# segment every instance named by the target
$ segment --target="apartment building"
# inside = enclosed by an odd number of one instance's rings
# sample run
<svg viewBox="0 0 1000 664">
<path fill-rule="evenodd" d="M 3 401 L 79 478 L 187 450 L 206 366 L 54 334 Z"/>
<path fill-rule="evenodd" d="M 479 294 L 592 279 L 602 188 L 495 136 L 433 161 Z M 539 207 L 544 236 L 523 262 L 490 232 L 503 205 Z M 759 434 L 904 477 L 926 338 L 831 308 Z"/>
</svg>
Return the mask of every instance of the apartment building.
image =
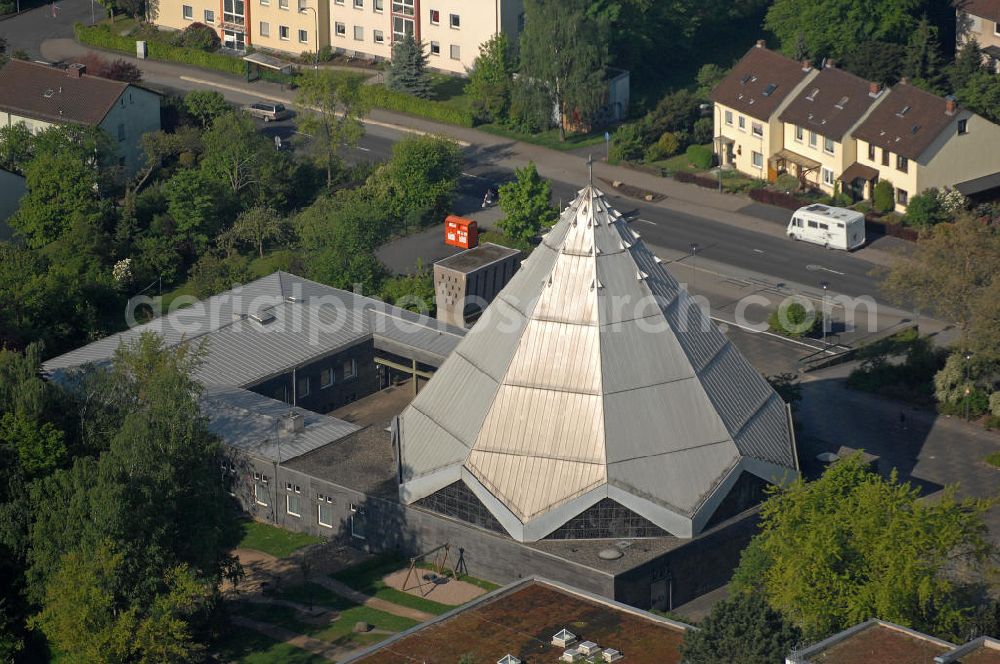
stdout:
<svg viewBox="0 0 1000 664">
<path fill-rule="evenodd" d="M 502 31 L 516 41 L 523 24 L 523 0 L 297 0 L 162 0 L 157 7 L 154 22 L 161 27 L 183 29 L 194 22 L 202 22 L 216 29 L 225 46 L 239 51 L 251 47 L 294 55 L 330 47 L 336 52 L 363 59 L 386 60 L 391 57 L 392 43 L 408 34 L 426 43 L 431 68 L 462 75 L 473 65 L 481 44 Z"/>
<path fill-rule="evenodd" d="M 831 60 L 787 106 L 779 118 L 783 124 L 784 149 L 772 158 L 777 173 L 789 172 L 799 177 L 802 182 L 832 195 L 838 191 L 847 191 L 857 200 L 869 197 L 870 192 L 866 185 L 869 180 L 855 175 L 856 143 L 850 134 L 887 95 L 879 84 L 869 82 L 834 66 Z"/>
<path fill-rule="evenodd" d="M 857 143 L 857 165 L 864 169 L 864 176 L 871 181 L 888 181 L 894 186 L 896 211 L 904 212 L 911 197 L 930 188 L 954 188 L 968 196 L 981 195 L 1000 186 L 1000 159 L 997 155 L 997 147 L 1000 143 L 1000 126 L 959 106 L 952 97 L 942 98 L 910 85 L 904 80 L 893 87 L 884 101 L 876 106 L 851 134 Z"/>
<path fill-rule="evenodd" d="M 110 137 L 119 165 L 126 174 L 132 174 L 144 165 L 146 159 L 139 140 L 143 133 L 160 130 L 160 95 L 141 86 L 89 75 L 83 64 L 74 64 L 65 69 L 21 60 L 10 60 L 0 68 L 0 126 L 23 124 L 34 133 L 55 125 L 74 124 L 100 127 Z"/>
<path fill-rule="evenodd" d="M 766 48 L 765 41 L 759 40 L 733 68 L 713 92 L 714 112 L 714 149 L 720 165 L 733 168 L 756 178 L 773 180 L 777 173 L 773 166 L 773 157 L 784 150 L 784 131 L 779 117 L 789 103 L 818 73 L 808 62 L 798 62 Z"/>
<path fill-rule="evenodd" d="M 956 28 L 957 46 L 960 50 L 964 45 L 974 39 L 982 49 L 984 60 L 995 71 L 1000 73 L 1000 0 L 957 0 L 956 7 L 957 30 Z"/>
</svg>

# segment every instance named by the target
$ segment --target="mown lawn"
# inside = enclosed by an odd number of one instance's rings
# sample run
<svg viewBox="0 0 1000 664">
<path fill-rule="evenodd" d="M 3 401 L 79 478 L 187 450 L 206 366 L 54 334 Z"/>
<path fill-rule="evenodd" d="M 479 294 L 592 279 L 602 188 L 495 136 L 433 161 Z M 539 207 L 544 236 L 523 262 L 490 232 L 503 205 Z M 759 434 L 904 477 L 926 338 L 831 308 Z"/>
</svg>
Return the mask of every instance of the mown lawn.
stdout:
<svg viewBox="0 0 1000 664">
<path fill-rule="evenodd" d="M 330 575 L 335 579 L 360 592 L 392 602 L 396 604 L 438 615 L 446 612 L 456 607 L 437 602 L 390 587 L 383 581 L 383 577 L 393 572 L 408 567 L 408 561 L 396 557 L 380 556 L 373 559 Z M 463 577 L 462 580 L 489 590 L 497 588 L 495 584 L 470 577 Z M 419 564 L 414 575 L 423 575 L 430 570 L 437 570 L 431 563 Z M 415 585 L 416 581 L 411 578 L 410 583 Z"/>
<path fill-rule="evenodd" d="M 279 558 L 285 557 L 297 550 L 306 546 L 324 541 L 323 539 L 303 533 L 292 532 L 266 524 L 254 521 L 245 521 L 243 527 L 243 536 L 237 547 L 252 549 L 266 553 Z"/>
<path fill-rule="evenodd" d="M 236 626 L 228 628 L 226 636 L 211 648 L 221 662 L 232 662 L 240 664 L 314 664 L 327 663 L 326 659 L 290 645 L 276 641 L 256 631 Z"/>
</svg>

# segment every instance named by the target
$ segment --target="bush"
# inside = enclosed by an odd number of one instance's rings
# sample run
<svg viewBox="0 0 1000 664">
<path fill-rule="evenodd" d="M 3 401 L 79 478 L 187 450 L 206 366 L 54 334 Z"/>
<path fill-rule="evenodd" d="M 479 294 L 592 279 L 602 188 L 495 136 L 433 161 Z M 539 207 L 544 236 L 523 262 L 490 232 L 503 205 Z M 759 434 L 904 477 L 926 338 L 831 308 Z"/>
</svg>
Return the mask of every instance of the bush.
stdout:
<svg viewBox="0 0 1000 664">
<path fill-rule="evenodd" d="M 657 141 L 646 150 L 645 159 L 648 161 L 656 161 L 668 158 L 673 156 L 679 152 L 681 145 L 680 141 L 675 133 L 667 131 L 663 133 Z"/>
<path fill-rule="evenodd" d="M 361 98 L 368 106 L 420 116 L 432 120 L 470 128 L 474 126 L 474 119 L 471 111 L 462 109 L 440 102 L 415 97 L 408 94 L 387 89 L 382 85 L 366 85 L 361 88 Z"/>
<path fill-rule="evenodd" d="M 238 76 L 245 76 L 245 64 L 241 59 L 218 53 L 212 53 L 173 45 L 157 41 L 147 41 L 149 59 L 176 62 L 224 72 Z M 108 25 L 85 26 L 78 22 L 74 27 L 76 39 L 81 43 L 99 48 L 121 52 L 131 55 L 135 54 L 135 40 L 131 37 L 122 36 L 114 33 Z"/>
<path fill-rule="evenodd" d="M 611 138 L 609 152 L 609 159 L 613 164 L 622 161 L 637 161 L 643 157 L 644 149 L 641 130 L 636 122 L 622 125 L 616 129 Z"/>
<path fill-rule="evenodd" d="M 714 130 L 713 119 L 706 117 L 698 119 L 694 124 L 691 134 L 691 141 L 696 144 L 708 144 L 712 142 L 714 137 Z"/>
<path fill-rule="evenodd" d="M 790 193 L 798 191 L 801 183 L 797 177 L 788 173 L 783 173 L 777 177 L 775 184 L 776 189 L 783 192 Z"/>
<path fill-rule="evenodd" d="M 695 184 L 705 188 L 718 189 L 718 180 L 715 178 L 680 171 L 673 173 L 673 178 L 679 182 Z"/>
<path fill-rule="evenodd" d="M 790 194 L 763 188 L 750 190 L 749 194 L 750 198 L 758 202 L 785 208 L 785 209 L 796 210 L 804 205 L 805 202 Z"/>
<path fill-rule="evenodd" d="M 808 336 L 819 331 L 823 324 L 823 318 L 821 313 L 814 310 L 808 312 L 804 305 L 797 301 L 790 302 L 786 300 L 769 317 L 768 321 L 770 331 L 790 337 L 799 337 Z"/>
<path fill-rule="evenodd" d="M 185 48 L 189 48 L 209 52 L 218 50 L 221 45 L 220 40 L 215 30 L 200 22 L 194 22 L 186 27 L 182 32 L 175 34 L 171 40 L 172 45 Z"/>
<path fill-rule="evenodd" d="M 945 221 L 947 216 L 941 201 L 938 190 L 933 188 L 924 191 L 910 199 L 904 219 L 907 224 L 918 228 L 926 228 Z"/>
<path fill-rule="evenodd" d="M 644 142 L 650 143 L 656 140 L 665 132 L 684 132 L 688 134 L 693 132 L 695 123 L 700 117 L 699 101 L 691 91 L 683 89 L 669 94 L 662 98 L 655 108 L 642 119 L 642 125 L 644 132 Z"/>
<path fill-rule="evenodd" d="M 873 197 L 873 206 L 876 212 L 883 214 L 890 212 L 894 209 L 895 205 L 894 200 L 894 189 L 892 183 L 886 180 L 881 180 L 874 186 Z"/>
<path fill-rule="evenodd" d="M 921 337 L 915 328 L 910 328 L 858 348 L 855 358 L 861 360 L 860 366 L 849 374 L 847 384 L 849 388 L 869 392 L 924 407 L 933 406 L 935 402 L 933 386 L 934 377 L 945 363 L 946 350 L 934 347 L 928 337 Z M 902 357 L 903 362 L 892 362 L 888 359 Z"/>
<path fill-rule="evenodd" d="M 708 146 L 702 145 L 690 145 L 685 152 L 686 157 L 693 166 L 701 170 L 708 170 L 712 165 L 714 156 L 712 150 Z"/>
</svg>

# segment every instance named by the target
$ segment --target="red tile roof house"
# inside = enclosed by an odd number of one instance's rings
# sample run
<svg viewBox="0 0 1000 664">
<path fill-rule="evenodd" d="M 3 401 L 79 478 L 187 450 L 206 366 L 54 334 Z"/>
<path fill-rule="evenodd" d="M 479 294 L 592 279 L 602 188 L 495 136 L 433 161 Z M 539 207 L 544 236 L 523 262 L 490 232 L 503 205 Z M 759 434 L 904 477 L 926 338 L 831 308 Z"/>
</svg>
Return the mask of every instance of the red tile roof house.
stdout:
<svg viewBox="0 0 1000 664">
<path fill-rule="evenodd" d="M 65 69 L 19 60 L 10 60 L 0 70 L 0 126 L 9 126 L 23 122 L 33 133 L 55 125 L 74 124 L 100 127 L 106 132 L 115 148 L 119 164 L 128 175 L 134 173 L 144 165 L 144 156 L 140 142 L 141 134 L 160 130 L 160 94 L 137 85 L 88 75 L 84 65 L 74 64 Z"/>
</svg>

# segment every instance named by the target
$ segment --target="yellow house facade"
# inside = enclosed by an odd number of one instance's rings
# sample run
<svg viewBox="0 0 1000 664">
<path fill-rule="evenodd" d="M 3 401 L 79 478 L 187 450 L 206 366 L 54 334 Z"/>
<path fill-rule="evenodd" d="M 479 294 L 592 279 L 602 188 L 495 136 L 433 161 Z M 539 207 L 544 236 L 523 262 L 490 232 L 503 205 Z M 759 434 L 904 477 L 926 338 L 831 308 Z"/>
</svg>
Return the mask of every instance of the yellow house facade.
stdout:
<svg viewBox="0 0 1000 664">
<path fill-rule="evenodd" d="M 776 175 L 771 165 L 773 156 L 784 148 L 784 130 L 779 116 L 787 104 L 817 73 L 808 63 L 797 62 L 766 48 L 765 44 L 761 39 L 734 67 L 713 92 L 714 151 L 721 166 L 732 168 L 751 177 L 766 180 L 772 180 Z"/>
<path fill-rule="evenodd" d="M 911 197 L 931 188 L 953 188 L 968 196 L 973 196 L 996 186 L 993 181 L 1000 178 L 1000 158 L 996 149 L 1000 142 L 1000 126 L 958 106 L 952 98 L 942 98 L 902 82 L 894 86 L 886 100 L 852 133 L 857 142 L 857 163 L 877 173 L 877 181 L 889 181 L 893 185 L 896 211 L 904 213 Z"/>
<path fill-rule="evenodd" d="M 327 48 L 347 56 L 367 60 L 389 60 L 394 41 L 408 34 L 425 43 L 431 68 L 462 75 L 474 64 L 480 45 L 499 33 L 505 33 L 515 42 L 523 25 L 523 0 L 181 0 L 160 0 L 152 20 L 160 27 L 181 30 L 197 21 L 215 28 L 225 46 L 239 51 L 254 47 L 292 56 Z"/>
</svg>

